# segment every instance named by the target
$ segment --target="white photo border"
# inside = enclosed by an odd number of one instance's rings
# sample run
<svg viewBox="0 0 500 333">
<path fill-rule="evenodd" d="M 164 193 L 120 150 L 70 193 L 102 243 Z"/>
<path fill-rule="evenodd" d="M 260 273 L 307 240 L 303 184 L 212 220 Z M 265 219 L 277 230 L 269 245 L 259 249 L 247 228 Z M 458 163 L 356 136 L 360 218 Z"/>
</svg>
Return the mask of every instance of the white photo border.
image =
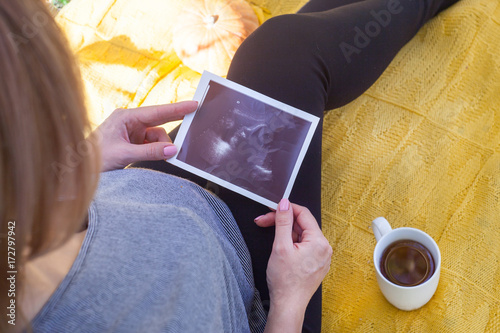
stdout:
<svg viewBox="0 0 500 333">
<path fill-rule="evenodd" d="M 319 118 L 315 116 L 286 104 L 278 101 L 248 88 L 209 72 L 204 71 L 197 87 L 193 100 L 198 102 L 198 110 L 185 116 L 181 124 L 174 143 L 178 148 L 178 153 L 166 161 L 196 175 L 229 189 L 271 208 L 277 209 L 279 203 L 270 200 L 239 186 L 211 174 L 205 171 L 177 159 L 179 153 L 195 115 L 202 105 L 209 88 L 209 83 L 213 81 L 221 85 L 246 95 L 256 100 L 269 105 L 311 123 L 309 129 L 305 138 L 289 179 L 284 193 L 283 198 L 288 198 L 293 187 L 297 175 L 306 153 L 315 131 L 319 122 Z"/>
</svg>

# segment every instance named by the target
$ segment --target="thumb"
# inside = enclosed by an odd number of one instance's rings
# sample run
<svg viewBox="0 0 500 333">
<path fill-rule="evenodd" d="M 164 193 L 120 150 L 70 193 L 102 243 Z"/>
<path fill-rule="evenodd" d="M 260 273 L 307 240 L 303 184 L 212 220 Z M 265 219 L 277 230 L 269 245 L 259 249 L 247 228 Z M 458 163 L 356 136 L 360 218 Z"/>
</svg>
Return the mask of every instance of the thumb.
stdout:
<svg viewBox="0 0 500 333">
<path fill-rule="evenodd" d="M 155 142 L 153 143 L 148 143 L 136 145 L 131 145 L 131 154 L 130 159 L 137 161 L 145 161 L 164 160 L 173 157 L 177 152 L 177 147 L 169 142 Z"/>
<path fill-rule="evenodd" d="M 293 216 L 293 212 L 292 208 L 288 199 L 282 199 L 276 212 L 275 221 L 275 238 L 274 243 L 279 245 L 288 246 L 293 245 L 292 233 L 294 220 Z"/>
</svg>

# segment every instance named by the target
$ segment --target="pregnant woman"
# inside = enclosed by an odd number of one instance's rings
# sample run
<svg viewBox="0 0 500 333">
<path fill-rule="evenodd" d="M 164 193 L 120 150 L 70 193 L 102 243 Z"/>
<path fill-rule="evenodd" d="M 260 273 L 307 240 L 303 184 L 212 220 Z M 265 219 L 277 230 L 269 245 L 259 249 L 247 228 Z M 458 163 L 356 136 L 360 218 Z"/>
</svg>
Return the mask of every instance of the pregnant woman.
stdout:
<svg viewBox="0 0 500 333">
<path fill-rule="evenodd" d="M 289 202 L 283 198 L 276 213 L 225 189 L 216 189 L 217 197 L 205 189 L 206 183 L 163 162 L 177 152 L 166 133 L 156 126 L 182 117 L 196 109 L 196 102 L 190 102 L 115 111 L 94 133 L 90 134 L 79 73 L 65 41 L 43 2 L 38 0 L 0 0 L 0 176 L 2 183 L 0 191 L 0 270 L 4 276 L 0 281 L 1 331 L 70 332 L 280 332 L 319 332 L 321 325 L 321 291 L 318 287 L 329 269 L 332 249 L 320 230 L 321 131 L 317 131 L 298 177 Z M 340 1 L 312 0 L 298 14 L 281 16 L 268 20 L 244 42 L 235 56 L 229 71 L 228 78 L 278 100 L 319 116 L 326 110 L 343 105 L 357 97 L 377 79 L 398 51 L 431 17 L 454 2 L 442 0 L 390 0 Z M 123 169 L 132 163 L 146 160 L 161 161 L 137 163 L 134 168 Z M 28 34 L 25 26 L 38 27 Z"/>
</svg>

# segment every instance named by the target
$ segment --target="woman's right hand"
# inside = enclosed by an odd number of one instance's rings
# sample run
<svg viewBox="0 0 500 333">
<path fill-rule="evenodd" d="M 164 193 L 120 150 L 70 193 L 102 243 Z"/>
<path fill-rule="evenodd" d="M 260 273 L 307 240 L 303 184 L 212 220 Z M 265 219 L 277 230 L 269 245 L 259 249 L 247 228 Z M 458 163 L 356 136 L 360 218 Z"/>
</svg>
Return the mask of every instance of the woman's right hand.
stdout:
<svg viewBox="0 0 500 333">
<path fill-rule="evenodd" d="M 307 208 L 290 203 L 286 198 L 280 202 L 278 211 L 269 213 L 256 219 L 256 223 L 260 226 L 270 226 L 274 224 L 276 228 L 274 244 L 267 268 L 267 280 L 270 296 L 270 310 L 266 327 L 266 332 L 282 331 L 291 332 L 301 332 L 305 310 L 312 296 L 329 270 L 332 253 L 332 248 L 320 229 L 316 220 Z"/>
</svg>

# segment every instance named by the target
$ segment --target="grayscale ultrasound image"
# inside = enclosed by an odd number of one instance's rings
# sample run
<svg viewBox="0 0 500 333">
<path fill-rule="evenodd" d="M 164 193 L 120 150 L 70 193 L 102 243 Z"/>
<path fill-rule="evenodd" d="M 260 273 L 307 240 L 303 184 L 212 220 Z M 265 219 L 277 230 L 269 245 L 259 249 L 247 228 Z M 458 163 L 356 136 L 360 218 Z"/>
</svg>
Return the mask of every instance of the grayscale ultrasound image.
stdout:
<svg viewBox="0 0 500 333">
<path fill-rule="evenodd" d="M 180 149 L 177 159 L 272 201 L 277 203 L 282 198 L 311 123 L 308 121 L 266 104 L 253 98 L 212 81 L 205 97 L 191 124 L 185 139 Z"/>
</svg>

